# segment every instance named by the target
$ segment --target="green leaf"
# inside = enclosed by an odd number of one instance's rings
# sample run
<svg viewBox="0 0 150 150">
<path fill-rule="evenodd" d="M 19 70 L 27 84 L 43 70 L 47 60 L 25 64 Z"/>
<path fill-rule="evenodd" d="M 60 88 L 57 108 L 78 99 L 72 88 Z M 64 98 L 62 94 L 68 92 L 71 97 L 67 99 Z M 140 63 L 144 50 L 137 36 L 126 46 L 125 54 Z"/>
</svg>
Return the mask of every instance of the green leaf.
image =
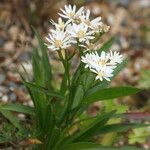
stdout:
<svg viewBox="0 0 150 150">
<path fill-rule="evenodd" d="M 84 94 L 83 86 L 81 85 L 80 84 L 77 88 L 76 93 L 75 91 L 75 95 L 73 100 L 72 109 L 78 106 L 83 98 Z"/>
<path fill-rule="evenodd" d="M 112 116 L 115 112 L 116 111 L 110 111 L 112 112 L 105 113 L 101 115 L 97 118 L 96 119 L 95 121 L 90 124 L 90 125 L 86 127 L 78 133 L 73 137 L 71 137 L 73 138 L 69 140 L 73 141 L 77 141 L 86 140 L 84 139 L 88 140 L 88 138 L 93 137 L 91 136 L 97 135 L 97 131 L 96 133 L 95 131 L 105 125 L 107 122 Z"/>
<path fill-rule="evenodd" d="M 54 92 L 48 92 L 47 90 L 40 86 L 33 83 L 28 82 L 24 81 L 24 85 L 28 87 L 29 88 L 33 89 L 34 91 L 41 92 L 45 94 L 50 96 L 55 97 L 62 99 L 64 98 L 60 93 Z"/>
<path fill-rule="evenodd" d="M 120 97 L 132 95 L 137 93 L 141 91 L 142 90 L 137 88 L 131 87 L 115 87 L 111 88 L 97 90 L 95 93 L 89 94 L 87 92 L 87 94 L 84 98 L 83 104 L 89 104 L 97 101 L 104 100 L 112 99 Z"/>
<path fill-rule="evenodd" d="M 35 115 L 34 108 L 32 107 L 19 104 L 1 104 L 0 106 L 0 110 L 6 110 L 18 112 L 32 115 Z"/>
<path fill-rule="evenodd" d="M 20 123 L 17 117 L 14 116 L 10 111 L 6 110 L 1 110 L 0 108 L 0 113 L 2 113 L 4 117 L 8 119 L 12 124 L 22 132 L 26 131 L 24 129 Z"/>
<path fill-rule="evenodd" d="M 60 150 L 142 150 L 142 149 L 134 147 L 105 147 L 98 144 L 93 143 L 89 142 L 77 142 L 79 143 L 74 143 L 66 145 L 60 148 Z"/>
<path fill-rule="evenodd" d="M 49 91 L 52 87 L 51 86 L 52 77 L 51 68 L 49 61 L 48 52 L 47 54 L 48 50 L 47 47 L 44 42 L 42 38 L 40 36 L 38 32 L 32 27 L 36 36 L 37 40 L 38 40 L 41 52 L 42 56 L 41 54 L 41 59 L 42 65 L 44 69 L 44 74 L 45 82 L 45 86 L 46 84 Z"/>
<path fill-rule="evenodd" d="M 102 51 L 107 51 L 111 48 L 112 44 L 116 41 L 116 38 L 114 37 L 112 37 L 105 43 L 104 44 L 99 50 L 97 50 L 100 54 L 101 52 Z"/>
<path fill-rule="evenodd" d="M 43 85 L 44 77 L 44 73 L 43 75 L 44 70 L 42 69 L 44 69 L 41 64 L 41 58 L 40 57 L 37 49 L 33 49 L 32 54 L 32 60 L 33 74 L 33 79 L 37 85 L 45 86 Z"/>
<path fill-rule="evenodd" d="M 102 134 L 104 134 L 112 132 L 123 132 L 128 130 L 131 129 L 139 128 L 144 127 L 150 126 L 150 124 L 135 123 L 131 123 L 125 124 L 121 123 L 118 123 L 114 124 L 109 124 L 104 126 L 99 129 L 97 129 L 97 133 Z"/>
</svg>

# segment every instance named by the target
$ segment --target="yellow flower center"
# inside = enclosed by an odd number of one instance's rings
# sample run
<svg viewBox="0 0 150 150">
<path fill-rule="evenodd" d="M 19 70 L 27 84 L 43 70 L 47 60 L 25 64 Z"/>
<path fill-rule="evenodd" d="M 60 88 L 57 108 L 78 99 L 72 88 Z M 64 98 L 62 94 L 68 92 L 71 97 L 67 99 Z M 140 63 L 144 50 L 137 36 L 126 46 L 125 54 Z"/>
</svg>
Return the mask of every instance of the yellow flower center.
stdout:
<svg viewBox="0 0 150 150">
<path fill-rule="evenodd" d="M 106 65 L 107 61 L 106 59 L 102 60 L 99 60 L 98 64 L 99 62 L 99 65 Z"/>
<path fill-rule="evenodd" d="M 102 71 L 98 72 L 98 76 L 101 77 L 105 76 L 104 75 L 104 73 L 105 72 Z"/>
<path fill-rule="evenodd" d="M 67 15 L 69 15 L 69 17 L 74 17 L 75 13 L 73 12 L 71 12 Z"/>
<path fill-rule="evenodd" d="M 78 38 L 83 38 L 85 36 L 85 32 L 81 30 L 77 33 Z"/>
<path fill-rule="evenodd" d="M 57 48 L 61 47 L 62 43 L 62 41 L 60 40 L 55 40 L 55 45 Z"/>
</svg>

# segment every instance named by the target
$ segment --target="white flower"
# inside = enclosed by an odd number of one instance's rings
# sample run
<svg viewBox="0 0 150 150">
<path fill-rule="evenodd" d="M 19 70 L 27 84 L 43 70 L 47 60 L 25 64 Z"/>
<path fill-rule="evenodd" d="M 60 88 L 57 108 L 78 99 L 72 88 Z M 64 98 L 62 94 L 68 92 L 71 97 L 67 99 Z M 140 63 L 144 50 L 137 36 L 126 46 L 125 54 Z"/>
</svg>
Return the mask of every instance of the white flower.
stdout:
<svg viewBox="0 0 150 150">
<path fill-rule="evenodd" d="M 101 17 L 98 17 L 94 19 L 90 22 L 90 27 L 93 31 L 94 29 L 94 32 L 99 32 L 99 30 L 102 24 L 101 19 Z"/>
<path fill-rule="evenodd" d="M 57 23 L 52 20 L 51 19 L 51 23 L 55 26 L 56 29 L 64 30 L 65 28 L 69 23 L 69 21 L 65 22 L 61 19 L 63 18 L 59 18 L 58 21 L 58 23 Z"/>
<path fill-rule="evenodd" d="M 97 80 L 100 79 L 98 80 L 103 81 L 103 79 L 107 79 L 105 80 L 110 81 L 110 79 L 113 75 L 112 72 L 113 74 L 113 69 L 110 67 L 106 66 L 104 67 L 100 68 L 102 67 L 97 67 L 94 69 L 90 69 L 91 71 L 97 74 L 95 79 Z"/>
<path fill-rule="evenodd" d="M 89 66 L 90 69 L 95 67 L 96 63 L 96 54 L 94 53 L 87 53 L 86 55 L 81 57 L 81 61 L 86 64 L 85 67 L 86 68 L 88 68 Z"/>
<path fill-rule="evenodd" d="M 84 24 L 80 23 L 82 24 L 77 24 L 73 23 L 70 27 L 67 28 L 69 29 L 66 29 L 69 34 L 73 37 L 79 40 L 79 42 L 86 42 L 87 41 L 95 38 L 93 35 L 94 32 L 92 31 L 88 31 L 88 26 Z"/>
<path fill-rule="evenodd" d="M 120 54 L 116 52 L 112 53 L 114 52 L 107 53 L 103 51 L 102 51 L 100 55 L 96 52 L 91 53 L 87 53 L 86 55 L 81 57 L 81 61 L 86 64 L 85 67 L 86 68 L 88 68 L 93 72 L 97 74 L 96 79 L 96 80 L 99 79 L 102 81 L 103 79 L 107 79 L 105 80 L 110 81 L 110 77 L 114 76 L 113 75 L 113 72 L 116 67 L 117 62 L 118 63 L 121 63 L 122 61 L 122 55 L 118 55 Z"/>
<path fill-rule="evenodd" d="M 84 12 L 80 17 L 81 22 L 85 23 L 87 26 L 93 30 L 95 31 L 93 32 L 99 32 L 100 26 L 102 25 L 101 18 L 102 17 L 98 17 L 92 20 L 90 20 L 90 12 L 89 8 L 86 12 L 85 10 Z"/>
<path fill-rule="evenodd" d="M 71 5 L 66 6 L 68 5 L 63 6 L 66 7 L 64 9 L 60 9 L 62 13 L 59 13 L 60 16 L 64 18 L 69 19 L 71 21 L 78 19 L 79 19 L 79 17 L 82 13 L 84 9 L 84 7 L 81 7 L 77 12 L 76 10 L 76 6 L 75 5 L 71 6 Z"/>
<path fill-rule="evenodd" d="M 115 65 L 122 62 L 123 58 L 123 56 L 119 54 L 119 52 L 114 51 L 116 52 L 109 51 L 111 52 L 107 54 L 107 56 L 110 60 L 110 62 L 108 62 L 112 65 Z"/>
<path fill-rule="evenodd" d="M 47 35 L 50 35 L 47 37 L 46 38 L 49 43 L 47 44 L 45 45 L 47 45 L 49 49 L 53 50 L 53 51 L 67 48 L 71 46 L 71 39 L 69 35 L 67 34 L 66 33 L 66 32 L 58 30 L 51 30 L 51 33 Z"/>
</svg>

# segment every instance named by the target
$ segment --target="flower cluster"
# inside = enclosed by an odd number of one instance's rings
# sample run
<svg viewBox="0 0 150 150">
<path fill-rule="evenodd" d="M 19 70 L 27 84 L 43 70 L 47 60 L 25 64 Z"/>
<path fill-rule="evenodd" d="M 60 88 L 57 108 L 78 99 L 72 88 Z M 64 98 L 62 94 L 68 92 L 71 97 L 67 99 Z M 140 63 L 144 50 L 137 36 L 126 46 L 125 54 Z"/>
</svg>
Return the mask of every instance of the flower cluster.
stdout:
<svg viewBox="0 0 150 150">
<path fill-rule="evenodd" d="M 86 64 L 84 68 L 89 68 L 92 72 L 97 74 L 96 79 L 100 79 L 101 81 L 104 79 L 108 81 L 110 81 L 110 77 L 114 76 L 113 75 L 113 72 L 117 65 L 117 64 L 122 62 L 122 55 L 118 55 L 120 54 L 116 52 L 110 52 L 108 53 L 102 52 L 100 56 L 97 52 L 87 53 L 87 51 L 96 49 L 96 47 L 93 42 L 100 38 L 101 35 L 109 30 L 109 26 L 105 25 L 101 20 L 101 17 L 96 17 L 98 18 L 92 19 L 90 17 L 90 10 L 83 7 L 82 7 L 77 10 L 76 6 L 66 5 L 65 4 L 64 9 L 60 9 L 61 12 L 59 14 L 60 18 L 59 18 L 57 23 L 52 20 L 51 21 L 51 22 L 54 27 L 54 28 L 49 30 L 49 32 L 48 37 L 46 37 L 48 44 L 47 43 L 48 48 L 54 51 L 56 50 L 59 51 L 65 49 L 65 50 L 74 44 L 77 44 L 79 48 L 80 46 L 80 51 L 82 50 L 86 53 L 79 53 L 85 56 L 81 56 L 81 61 Z"/>
<path fill-rule="evenodd" d="M 109 26 L 106 25 L 102 23 L 101 18 L 102 17 L 98 17 L 92 20 L 91 18 L 90 20 L 90 12 L 89 8 L 87 11 L 84 7 L 81 7 L 78 11 L 75 5 L 73 6 L 70 5 L 66 6 L 65 4 L 64 9 L 60 9 L 61 13 L 58 13 L 60 16 L 57 23 L 52 20 L 51 21 L 52 25 L 54 25 L 54 29 L 50 29 L 50 33 L 49 34 L 46 38 L 48 42 L 48 48 L 54 51 L 57 50 L 66 49 L 72 45 L 77 43 L 80 46 L 86 51 L 86 50 L 90 50 L 90 48 L 92 44 L 92 40 L 94 39 L 102 33 L 106 32 L 109 30 Z M 63 20 L 63 19 L 67 21 L 65 23 Z"/>
<path fill-rule="evenodd" d="M 93 72 L 97 74 L 96 76 L 96 80 L 99 79 L 102 81 L 104 80 L 102 79 L 107 79 L 105 80 L 110 81 L 110 77 L 111 77 L 114 75 L 112 74 L 114 70 L 117 66 L 117 64 L 121 63 L 122 61 L 122 55 L 120 55 L 120 54 L 116 52 L 112 52 L 112 51 L 107 53 L 106 54 L 103 50 L 100 55 L 96 52 L 91 53 L 87 53 L 86 55 L 81 57 L 81 61 L 86 64 L 85 67 L 86 68 L 88 68 Z"/>
</svg>

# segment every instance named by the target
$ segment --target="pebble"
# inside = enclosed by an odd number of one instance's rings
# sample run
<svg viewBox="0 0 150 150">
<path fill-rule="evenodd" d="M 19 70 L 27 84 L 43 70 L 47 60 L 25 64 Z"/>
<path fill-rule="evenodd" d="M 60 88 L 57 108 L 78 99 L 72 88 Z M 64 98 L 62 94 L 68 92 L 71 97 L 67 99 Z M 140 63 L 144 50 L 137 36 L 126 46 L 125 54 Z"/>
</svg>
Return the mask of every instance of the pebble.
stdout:
<svg viewBox="0 0 150 150">
<path fill-rule="evenodd" d="M 0 37 L 0 47 L 2 47 L 6 41 L 6 39 Z"/>
<path fill-rule="evenodd" d="M 13 41 L 9 41 L 5 43 L 4 46 L 4 50 L 7 52 L 14 52 L 15 50 L 15 45 Z"/>
<path fill-rule="evenodd" d="M 9 101 L 14 102 L 16 101 L 17 97 L 14 93 L 9 93 L 11 94 L 8 94 Z"/>
<path fill-rule="evenodd" d="M 144 8 L 149 7 L 150 5 L 150 1 L 148 0 L 143 0 L 139 1 L 140 6 Z"/>
<path fill-rule="evenodd" d="M 31 60 L 31 53 L 27 52 L 22 52 L 24 53 L 21 53 L 19 57 L 20 61 L 25 61 L 25 62 L 29 60 Z"/>
<path fill-rule="evenodd" d="M 1 84 L 5 81 L 6 77 L 4 74 L 0 74 L 0 84 Z"/>
<path fill-rule="evenodd" d="M 21 113 L 19 115 L 18 113 L 18 118 L 21 120 L 25 120 L 25 115 Z"/>
<path fill-rule="evenodd" d="M 18 86 L 18 85 L 12 82 L 10 82 L 9 81 L 8 86 L 11 91 L 14 91 Z"/>
<path fill-rule="evenodd" d="M 12 40 L 15 40 L 13 41 L 17 40 L 19 32 L 19 28 L 16 26 L 11 26 L 9 30 L 8 31 L 9 34 Z"/>
<path fill-rule="evenodd" d="M 29 106 L 33 107 L 34 106 L 33 101 L 30 100 L 28 103 L 28 107 Z"/>
<path fill-rule="evenodd" d="M 7 91 L 8 91 L 6 87 L 2 86 L 0 86 L 0 93 L 7 93 Z"/>
<path fill-rule="evenodd" d="M 9 96 L 5 95 L 1 98 L 1 101 L 7 103 L 8 101 L 8 97 Z"/>
</svg>

